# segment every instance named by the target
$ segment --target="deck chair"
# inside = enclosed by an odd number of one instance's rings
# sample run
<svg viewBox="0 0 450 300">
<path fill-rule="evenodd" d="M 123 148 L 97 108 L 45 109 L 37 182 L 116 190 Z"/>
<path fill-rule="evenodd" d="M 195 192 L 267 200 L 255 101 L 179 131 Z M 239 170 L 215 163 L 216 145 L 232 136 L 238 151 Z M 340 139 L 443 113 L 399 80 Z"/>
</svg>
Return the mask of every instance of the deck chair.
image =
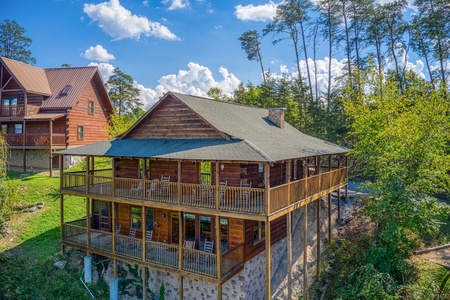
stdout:
<svg viewBox="0 0 450 300">
<path fill-rule="evenodd" d="M 195 241 L 191 241 L 185 240 L 184 239 L 183 248 L 190 249 L 195 249 Z"/>
<path fill-rule="evenodd" d="M 131 227 L 129 233 L 129 237 L 135 238 L 136 236 L 136 230 L 138 229 Z"/>
<path fill-rule="evenodd" d="M 148 241 L 152 241 L 153 234 L 153 230 L 150 230 L 146 232 L 146 240 Z"/>
<path fill-rule="evenodd" d="M 154 179 L 150 184 L 149 189 L 147 189 L 147 197 L 154 197 L 156 194 L 158 186 L 159 179 Z"/>
<path fill-rule="evenodd" d="M 213 240 L 211 241 L 205 241 L 204 244 L 204 252 L 211 253 L 213 253 L 214 247 L 214 242 Z"/>
<path fill-rule="evenodd" d="M 223 187 L 227 186 L 227 181 L 222 181 L 224 182 L 220 182 L 220 188 L 219 192 L 221 203 L 224 200 L 226 192 L 226 188 Z"/>
<path fill-rule="evenodd" d="M 166 176 L 162 175 L 161 178 L 161 192 L 166 195 L 168 194 L 170 185 L 170 176 Z"/>
<path fill-rule="evenodd" d="M 120 235 L 121 227 L 121 225 L 117 225 L 119 226 L 116 226 L 115 230 L 115 234 L 118 235 Z"/>
<path fill-rule="evenodd" d="M 137 197 L 135 196 L 140 196 L 141 193 L 143 189 L 143 181 L 142 181 L 138 184 L 133 184 L 131 188 L 131 195 Z"/>
<path fill-rule="evenodd" d="M 248 206 L 248 202 L 250 199 L 250 191 L 248 190 L 241 190 L 240 193 L 240 198 L 239 200 L 240 202 L 243 207 L 247 207 Z M 240 187 L 249 188 L 253 187 L 252 186 L 252 182 L 248 183 L 243 183 L 241 180 L 240 185 Z"/>
</svg>

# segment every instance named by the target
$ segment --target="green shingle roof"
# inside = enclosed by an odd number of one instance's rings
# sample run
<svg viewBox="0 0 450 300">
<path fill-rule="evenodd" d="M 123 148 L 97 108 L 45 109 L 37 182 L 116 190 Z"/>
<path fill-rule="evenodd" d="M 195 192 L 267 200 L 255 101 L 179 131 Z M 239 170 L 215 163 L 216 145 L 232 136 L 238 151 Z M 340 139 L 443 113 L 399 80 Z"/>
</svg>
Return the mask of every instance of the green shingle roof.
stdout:
<svg viewBox="0 0 450 300">
<path fill-rule="evenodd" d="M 278 127 L 267 119 L 268 111 L 263 109 L 199 97 L 170 92 L 163 97 L 161 101 L 168 97 L 173 96 L 184 103 L 217 129 L 231 137 L 231 140 L 219 139 L 164 139 L 158 138 L 146 139 L 128 138 L 126 133 L 121 140 L 108 141 L 61 151 L 58 154 L 122 157 L 146 157 L 180 159 L 207 160 L 224 160 L 269 162 L 328 154 L 335 154 L 347 152 L 347 148 L 304 134 L 287 123 L 283 129 Z"/>
</svg>

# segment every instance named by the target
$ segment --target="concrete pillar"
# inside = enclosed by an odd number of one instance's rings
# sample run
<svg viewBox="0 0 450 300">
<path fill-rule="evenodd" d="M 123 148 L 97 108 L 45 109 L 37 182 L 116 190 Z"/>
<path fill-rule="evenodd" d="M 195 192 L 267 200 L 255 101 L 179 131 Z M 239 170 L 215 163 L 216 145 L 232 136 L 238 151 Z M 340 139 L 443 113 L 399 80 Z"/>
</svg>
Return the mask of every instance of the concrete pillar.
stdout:
<svg viewBox="0 0 450 300">
<path fill-rule="evenodd" d="M 92 283 L 92 256 L 85 256 L 84 259 L 84 279 L 85 283 Z"/>
<path fill-rule="evenodd" d="M 110 286 L 110 300 L 118 300 L 119 298 L 118 280 L 117 278 L 110 278 L 109 284 Z"/>
</svg>

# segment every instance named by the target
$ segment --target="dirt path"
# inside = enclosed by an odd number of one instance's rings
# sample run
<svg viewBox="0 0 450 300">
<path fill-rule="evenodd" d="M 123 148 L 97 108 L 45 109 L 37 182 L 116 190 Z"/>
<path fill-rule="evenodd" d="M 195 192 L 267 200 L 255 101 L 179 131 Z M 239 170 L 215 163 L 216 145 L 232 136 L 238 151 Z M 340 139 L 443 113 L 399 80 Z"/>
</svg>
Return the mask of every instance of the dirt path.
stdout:
<svg viewBox="0 0 450 300">
<path fill-rule="evenodd" d="M 416 255 L 424 258 L 430 261 L 438 264 L 445 267 L 445 268 L 450 269 L 450 243 L 447 248 L 431 251 L 425 253 L 418 254 Z"/>
</svg>

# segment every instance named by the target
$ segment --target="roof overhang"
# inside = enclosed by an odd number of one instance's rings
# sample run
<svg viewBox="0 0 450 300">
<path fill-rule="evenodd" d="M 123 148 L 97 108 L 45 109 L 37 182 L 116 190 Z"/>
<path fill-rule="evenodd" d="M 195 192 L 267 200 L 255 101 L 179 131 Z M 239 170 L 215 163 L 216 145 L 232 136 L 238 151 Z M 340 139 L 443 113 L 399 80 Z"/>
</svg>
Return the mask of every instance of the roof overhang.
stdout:
<svg viewBox="0 0 450 300">
<path fill-rule="evenodd" d="M 25 117 L 24 116 L 24 120 L 30 121 L 29 120 L 39 121 L 43 121 L 47 120 L 49 121 L 58 119 L 63 117 L 67 115 L 65 114 L 60 113 L 54 114 L 49 113 L 43 114 L 36 114 Z"/>
</svg>

